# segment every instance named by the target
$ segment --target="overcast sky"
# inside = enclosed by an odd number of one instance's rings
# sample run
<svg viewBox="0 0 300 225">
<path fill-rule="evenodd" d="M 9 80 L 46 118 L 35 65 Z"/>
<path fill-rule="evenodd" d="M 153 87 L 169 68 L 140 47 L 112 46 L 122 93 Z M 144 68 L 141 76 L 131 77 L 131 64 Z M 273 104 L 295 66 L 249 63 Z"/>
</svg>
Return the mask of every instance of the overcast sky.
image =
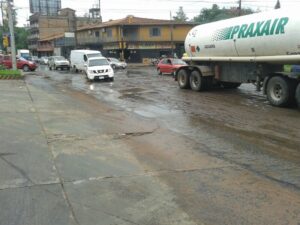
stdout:
<svg viewBox="0 0 300 225">
<path fill-rule="evenodd" d="M 174 16 L 179 7 L 182 6 L 185 12 L 190 19 L 199 14 L 202 8 L 209 7 L 215 3 L 225 7 L 236 6 L 238 5 L 238 0 L 101 0 L 101 8 L 103 21 L 106 21 L 110 19 L 115 19 L 122 18 L 128 15 L 132 15 L 140 17 L 163 19 L 170 19 L 170 10 Z M 99 2 L 99 0 L 62 0 L 62 7 L 68 7 L 76 10 L 78 16 L 83 15 L 95 4 Z M 250 7 L 254 9 L 259 9 L 262 11 L 274 9 L 273 8 L 277 0 L 242 0 L 242 7 Z M 18 25 L 20 26 L 26 23 L 30 15 L 29 8 L 29 0 L 13 0 L 18 11 Z M 282 7 L 300 7 L 300 0 L 280 0 Z"/>
</svg>

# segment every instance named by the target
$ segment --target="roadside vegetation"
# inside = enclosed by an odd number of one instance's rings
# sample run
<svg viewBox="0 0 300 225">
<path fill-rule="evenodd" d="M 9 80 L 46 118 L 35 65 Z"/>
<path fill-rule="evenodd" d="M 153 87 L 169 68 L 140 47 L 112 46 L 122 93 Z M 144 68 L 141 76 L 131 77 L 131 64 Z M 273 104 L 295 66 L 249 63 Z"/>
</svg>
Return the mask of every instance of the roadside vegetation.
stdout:
<svg viewBox="0 0 300 225">
<path fill-rule="evenodd" d="M 196 16 L 190 20 L 189 19 L 186 15 L 183 9 L 183 7 L 179 7 L 178 11 L 177 11 L 175 16 L 173 18 L 175 21 L 188 22 L 188 21 L 193 22 L 200 24 L 203 24 L 217 21 L 231 18 L 240 16 L 241 15 L 246 15 L 254 13 L 259 11 L 255 11 L 250 8 L 242 8 L 240 13 L 238 9 L 239 8 L 230 7 L 232 8 L 226 8 L 224 7 L 222 8 L 216 4 L 213 4 L 211 8 L 204 8 L 198 13 L 200 14 Z"/>
<path fill-rule="evenodd" d="M 0 65 L 0 79 L 21 79 L 23 77 L 21 73 L 21 71 L 17 70 L 10 70 L 6 69 L 3 65 Z"/>
</svg>

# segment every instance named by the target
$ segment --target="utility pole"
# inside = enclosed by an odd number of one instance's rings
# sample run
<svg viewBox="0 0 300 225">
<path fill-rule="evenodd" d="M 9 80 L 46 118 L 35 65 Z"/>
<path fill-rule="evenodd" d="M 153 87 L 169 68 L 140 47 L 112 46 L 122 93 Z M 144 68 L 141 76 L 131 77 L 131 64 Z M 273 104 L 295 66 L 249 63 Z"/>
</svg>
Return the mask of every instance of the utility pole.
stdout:
<svg viewBox="0 0 300 225">
<path fill-rule="evenodd" d="M 174 43 L 173 30 L 174 28 L 172 20 L 172 13 L 170 10 L 170 29 L 171 33 L 170 31 L 171 45 L 171 49 L 172 59 L 174 56 L 174 48 L 173 47 Z"/>
<path fill-rule="evenodd" d="M 239 0 L 239 4 L 238 13 L 240 17 L 242 13 L 242 0 Z"/>
<path fill-rule="evenodd" d="M 102 24 L 102 20 L 101 9 L 101 0 L 99 0 L 99 15 L 100 21 Z"/>
<path fill-rule="evenodd" d="M 3 34 L 5 30 L 4 29 L 4 13 L 3 6 L 3 2 L 2 1 L 0 2 L 1 6 L 1 12 L 2 20 Z"/>
<path fill-rule="evenodd" d="M 8 4 L 7 8 L 8 12 L 9 25 L 10 37 L 11 48 L 12 66 L 13 70 L 17 70 L 16 59 L 16 50 L 15 41 L 14 28 L 14 24 L 12 12 L 11 0 L 7 0 L 7 4 Z"/>
</svg>

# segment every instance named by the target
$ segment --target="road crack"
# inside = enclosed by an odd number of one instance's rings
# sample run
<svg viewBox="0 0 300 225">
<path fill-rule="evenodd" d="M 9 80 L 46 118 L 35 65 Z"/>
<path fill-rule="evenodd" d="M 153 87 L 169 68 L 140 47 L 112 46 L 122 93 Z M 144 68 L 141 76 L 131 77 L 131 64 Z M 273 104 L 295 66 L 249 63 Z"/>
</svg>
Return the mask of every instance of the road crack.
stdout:
<svg viewBox="0 0 300 225">
<path fill-rule="evenodd" d="M 152 130 L 153 131 L 148 131 L 134 132 L 130 132 L 122 133 L 114 135 L 113 139 L 116 140 L 120 139 L 124 139 L 133 137 L 137 137 L 149 135 L 154 133 L 160 128 L 158 127 Z"/>
</svg>

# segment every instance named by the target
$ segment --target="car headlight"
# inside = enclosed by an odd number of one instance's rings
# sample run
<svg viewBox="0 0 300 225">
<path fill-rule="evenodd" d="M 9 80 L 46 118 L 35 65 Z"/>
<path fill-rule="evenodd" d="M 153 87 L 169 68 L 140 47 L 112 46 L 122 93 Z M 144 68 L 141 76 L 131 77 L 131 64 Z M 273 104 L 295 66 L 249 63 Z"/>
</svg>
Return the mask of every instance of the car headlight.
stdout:
<svg viewBox="0 0 300 225">
<path fill-rule="evenodd" d="M 93 70 L 89 70 L 88 72 L 92 74 L 94 73 Z"/>
</svg>

